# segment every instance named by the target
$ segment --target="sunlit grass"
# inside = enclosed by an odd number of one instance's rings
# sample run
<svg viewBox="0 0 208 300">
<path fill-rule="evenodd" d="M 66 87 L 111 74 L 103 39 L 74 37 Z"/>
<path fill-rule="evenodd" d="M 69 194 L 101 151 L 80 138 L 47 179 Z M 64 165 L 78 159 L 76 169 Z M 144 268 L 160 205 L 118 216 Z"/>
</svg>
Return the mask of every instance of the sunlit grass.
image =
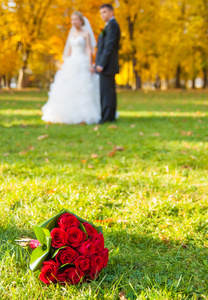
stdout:
<svg viewBox="0 0 208 300">
<path fill-rule="evenodd" d="M 114 129 L 107 124 L 99 127 L 80 125 L 45 124 L 41 119 L 41 108 L 47 98 L 46 93 L 0 93 L 0 148 L 1 152 L 0 175 L 0 239 L 0 272 L 1 276 L 0 289 L 0 299 L 99 299 L 119 300 L 119 292 L 124 291 L 127 299 L 201 299 L 208 297 L 207 283 L 208 258 L 208 225 L 207 221 L 208 167 L 208 146 L 207 97 L 206 93 L 192 92 L 119 92 L 118 100 L 120 117 Z M 67 208 L 89 220 L 103 226 L 107 246 L 110 250 L 110 259 L 108 268 L 103 271 L 96 282 L 78 287 L 62 287 L 56 286 L 44 287 L 38 279 L 38 274 L 32 274 L 28 268 L 29 258 L 27 252 L 16 245 L 14 240 L 25 236 L 33 237 L 32 227 L 62 209 Z M 125 151 L 119 151 L 113 156 L 108 156 L 114 145 L 125 147 Z M 38 140 L 39 135 L 49 135 L 44 140 Z"/>
</svg>

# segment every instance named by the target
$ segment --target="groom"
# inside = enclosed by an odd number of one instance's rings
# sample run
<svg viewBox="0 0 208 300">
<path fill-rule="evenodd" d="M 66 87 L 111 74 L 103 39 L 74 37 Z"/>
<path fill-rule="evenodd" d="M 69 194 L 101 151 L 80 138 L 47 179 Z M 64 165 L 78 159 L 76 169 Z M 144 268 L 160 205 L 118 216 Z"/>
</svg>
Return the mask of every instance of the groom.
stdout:
<svg viewBox="0 0 208 300">
<path fill-rule="evenodd" d="M 102 117 L 98 124 L 102 124 L 107 121 L 115 121 L 116 105 L 117 100 L 116 97 L 115 74 L 119 73 L 118 53 L 119 47 L 120 33 L 120 29 L 118 24 L 115 19 L 113 6 L 110 4 L 103 4 L 100 8 L 100 12 L 102 20 L 106 22 L 105 27 L 102 31 L 99 37 L 98 42 L 98 49 L 96 59 L 96 70 L 100 75 L 100 89 L 101 103 Z"/>
</svg>

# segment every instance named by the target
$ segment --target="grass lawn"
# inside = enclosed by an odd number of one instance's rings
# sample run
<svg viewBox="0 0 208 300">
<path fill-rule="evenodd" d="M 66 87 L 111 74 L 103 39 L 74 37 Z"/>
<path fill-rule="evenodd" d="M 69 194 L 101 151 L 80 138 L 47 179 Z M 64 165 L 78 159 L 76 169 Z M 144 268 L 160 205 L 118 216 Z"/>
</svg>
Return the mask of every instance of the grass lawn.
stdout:
<svg viewBox="0 0 208 300">
<path fill-rule="evenodd" d="M 77 300 L 158 299 L 208 299 L 208 219 L 207 215 L 208 203 L 208 98 L 205 92 L 120 92 L 118 96 L 120 118 L 112 129 L 109 123 L 98 127 L 94 125 L 50 125 L 41 121 L 41 107 L 47 100 L 46 93 L 31 92 L 17 93 L 0 93 L 0 150 L 1 154 L 0 177 L 0 299 L 64 299 Z M 106 246 L 110 251 L 110 260 L 107 268 L 102 271 L 97 281 L 79 286 L 46 286 L 40 282 L 36 273 L 31 273 L 28 267 L 29 261 L 29 253 L 15 243 L 15 239 L 26 237 L 34 237 L 32 229 L 34 225 L 40 223 L 60 211 L 63 207 L 98 225 L 103 225 Z M 126 148 L 122 151 L 112 152 L 114 145 Z M 119 296 L 120 291 L 124 293 L 125 297 Z M 46 135 L 44 139 L 37 138 Z"/>
</svg>

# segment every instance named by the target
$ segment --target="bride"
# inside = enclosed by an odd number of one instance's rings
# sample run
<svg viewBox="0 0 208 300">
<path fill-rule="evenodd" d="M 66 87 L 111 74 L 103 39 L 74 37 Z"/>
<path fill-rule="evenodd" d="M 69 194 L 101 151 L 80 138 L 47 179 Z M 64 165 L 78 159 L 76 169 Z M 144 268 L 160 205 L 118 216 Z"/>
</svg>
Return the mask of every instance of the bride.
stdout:
<svg viewBox="0 0 208 300">
<path fill-rule="evenodd" d="M 97 74 L 94 74 L 94 69 L 92 63 L 92 52 L 96 45 L 96 41 L 89 21 L 79 12 L 74 12 L 71 17 L 72 27 L 69 33 L 63 54 L 64 62 L 61 68 L 55 75 L 54 82 L 50 87 L 49 97 L 48 101 L 42 108 L 43 113 L 42 120 L 53 123 L 77 124 L 82 123 L 92 124 L 93 123 L 98 123 L 101 118 L 101 114 L 99 90 L 99 78 Z"/>
</svg>

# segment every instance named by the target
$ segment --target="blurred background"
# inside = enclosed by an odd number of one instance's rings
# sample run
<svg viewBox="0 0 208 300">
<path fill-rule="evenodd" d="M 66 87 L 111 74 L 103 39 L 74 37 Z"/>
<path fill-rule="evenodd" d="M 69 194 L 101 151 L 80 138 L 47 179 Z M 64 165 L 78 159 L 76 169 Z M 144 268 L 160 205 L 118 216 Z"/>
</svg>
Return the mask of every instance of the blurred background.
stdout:
<svg viewBox="0 0 208 300">
<path fill-rule="evenodd" d="M 116 18 L 120 25 L 122 34 L 121 38 L 120 61 L 121 71 L 117 78 L 118 87 L 133 89 L 169 89 L 174 88 L 193 89 L 197 88 L 202 89 L 208 88 L 208 0 L 118 0 L 110 2 L 115 6 Z M 0 89 L 7 89 L 12 88 L 17 89 L 30 88 L 47 89 L 52 81 L 56 72 L 61 65 L 63 48 L 70 28 L 70 15 L 75 10 L 79 10 L 89 19 L 97 38 L 104 25 L 99 14 L 99 6 L 106 1 L 94 0 L 12 0 L 6 1 L 0 0 Z"/>
</svg>

